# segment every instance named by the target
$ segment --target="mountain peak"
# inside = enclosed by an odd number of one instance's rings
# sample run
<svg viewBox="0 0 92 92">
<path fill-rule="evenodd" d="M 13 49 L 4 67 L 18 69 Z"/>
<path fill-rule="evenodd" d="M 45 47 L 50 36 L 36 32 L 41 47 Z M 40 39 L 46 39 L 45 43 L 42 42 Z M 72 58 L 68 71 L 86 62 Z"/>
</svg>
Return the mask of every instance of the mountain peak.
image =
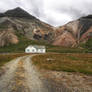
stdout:
<svg viewBox="0 0 92 92">
<path fill-rule="evenodd" d="M 24 10 L 22 8 L 18 7 L 15 8 L 15 9 L 12 10 Z"/>
<path fill-rule="evenodd" d="M 92 15 L 86 15 L 88 16 L 84 16 L 79 19 L 92 19 Z"/>
<path fill-rule="evenodd" d="M 0 16 L 1 17 L 14 17 L 23 18 L 27 18 L 34 19 L 35 17 L 31 15 L 23 9 L 19 7 L 15 8 L 11 10 L 6 11 L 5 13 L 1 13 Z"/>
</svg>

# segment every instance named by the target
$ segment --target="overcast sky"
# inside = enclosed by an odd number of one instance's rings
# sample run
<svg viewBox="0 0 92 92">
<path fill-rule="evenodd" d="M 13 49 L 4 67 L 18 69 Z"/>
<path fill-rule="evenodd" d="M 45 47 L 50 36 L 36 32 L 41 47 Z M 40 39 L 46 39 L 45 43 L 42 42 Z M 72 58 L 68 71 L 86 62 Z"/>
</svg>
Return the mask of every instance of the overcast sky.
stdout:
<svg viewBox="0 0 92 92">
<path fill-rule="evenodd" d="M 39 18 L 39 19 L 44 21 L 52 25 L 57 26 L 63 25 L 68 22 L 76 19 L 82 16 L 89 15 L 87 14 L 92 14 L 92 0 L 0 0 L 0 12 L 3 12 L 9 9 L 15 8 L 16 7 L 20 7 L 26 10 L 31 14 Z"/>
</svg>

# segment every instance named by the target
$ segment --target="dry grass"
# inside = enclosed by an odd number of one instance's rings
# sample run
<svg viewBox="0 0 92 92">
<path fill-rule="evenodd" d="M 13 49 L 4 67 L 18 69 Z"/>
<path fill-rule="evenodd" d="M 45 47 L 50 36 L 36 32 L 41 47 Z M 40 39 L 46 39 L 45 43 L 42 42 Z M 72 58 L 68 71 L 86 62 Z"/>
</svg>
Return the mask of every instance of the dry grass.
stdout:
<svg viewBox="0 0 92 92">
<path fill-rule="evenodd" d="M 16 54 L 10 54 L 4 55 L 0 55 L 0 67 L 11 60 L 18 57 L 23 56 L 28 54 L 25 53 L 20 53 Z"/>
<path fill-rule="evenodd" d="M 32 60 L 33 58 L 33 63 L 39 67 L 41 70 L 42 68 L 45 69 L 57 71 L 62 71 L 73 72 L 77 72 L 87 74 L 92 74 L 92 54 L 57 54 L 47 53 L 49 54 L 38 55 L 33 57 Z"/>
</svg>

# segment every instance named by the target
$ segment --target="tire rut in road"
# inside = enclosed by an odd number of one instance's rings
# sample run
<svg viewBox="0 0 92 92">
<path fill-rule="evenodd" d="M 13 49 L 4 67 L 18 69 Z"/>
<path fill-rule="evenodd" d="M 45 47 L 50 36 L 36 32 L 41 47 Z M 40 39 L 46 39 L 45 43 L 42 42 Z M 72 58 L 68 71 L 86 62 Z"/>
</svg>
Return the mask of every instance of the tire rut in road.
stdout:
<svg viewBox="0 0 92 92">
<path fill-rule="evenodd" d="M 4 76 L 3 74 L 0 78 L 0 92 L 11 92 L 12 85 L 10 85 L 11 80 L 13 80 L 14 75 L 17 68 L 17 65 L 21 58 L 17 58 L 19 59 L 16 59 L 12 61 L 5 65 L 5 67 L 10 68 L 7 70 L 6 71 L 4 74 Z"/>
<path fill-rule="evenodd" d="M 26 84 L 25 76 L 24 63 L 23 59 L 19 61 L 21 62 L 18 63 L 18 66 L 16 70 L 14 78 L 12 84 L 12 91 L 10 92 L 30 92 L 28 86 Z"/>
<path fill-rule="evenodd" d="M 24 62 L 25 73 L 26 81 L 30 89 L 30 92 L 49 92 L 47 90 L 40 79 L 40 76 L 38 72 L 32 63 L 31 59 L 30 58 L 32 57 L 27 57 Z"/>
</svg>

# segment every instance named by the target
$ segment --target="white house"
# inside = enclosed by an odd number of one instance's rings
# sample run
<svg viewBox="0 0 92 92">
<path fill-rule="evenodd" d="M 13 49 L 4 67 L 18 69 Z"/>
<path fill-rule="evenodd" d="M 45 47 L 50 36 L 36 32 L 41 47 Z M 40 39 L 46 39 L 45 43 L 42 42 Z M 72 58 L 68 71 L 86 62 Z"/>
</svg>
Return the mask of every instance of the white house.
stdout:
<svg viewBox="0 0 92 92">
<path fill-rule="evenodd" d="M 25 53 L 46 53 L 46 49 L 45 46 L 32 45 L 28 46 L 25 50 Z"/>
</svg>

